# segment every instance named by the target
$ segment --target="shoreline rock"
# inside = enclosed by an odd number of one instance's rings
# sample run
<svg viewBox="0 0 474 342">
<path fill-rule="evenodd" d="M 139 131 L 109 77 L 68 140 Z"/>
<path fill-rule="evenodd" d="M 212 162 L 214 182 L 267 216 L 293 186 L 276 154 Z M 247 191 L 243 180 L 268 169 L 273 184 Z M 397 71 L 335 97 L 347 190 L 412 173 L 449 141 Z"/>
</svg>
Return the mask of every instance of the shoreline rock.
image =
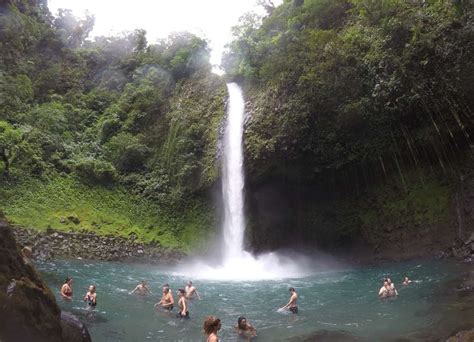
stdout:
<svg viewBox="0 0 474 342">
<path fill-rule="evenodd" d="M 67 316 L 68 321 L 62 318 L 61 311 L 52 292 L 42 280 L 26 256 L 20 250 L 16 242 L 11 227 L 0 211 L 0 335 L 0 341 L 37 341 L 60 342 L 64 341 L 79 342 L 90 342 L 91 340 L 87 329 L 78 319 L 71 315 Z"/>
<path fill-rule="evenodd" d="M 18 226 L 13 226 L 12 229 L 19 245 L 24 246 L 30 246 L 33 250 L 33 259 L 48 260 L 59 257 L 81 259 L 112 261 L 119 261 L 136 262 L 158 264 L 166 264 L 173 263 L 182 259 L 185 255 L 184 253 L 168 248 L 163 247 L 158 244 L 146 244 L 135 242 L 131 239 L 127 239 L 122 237 L 97 235 L 92 232 L 88 233 L 62 232 L 50 229 L 43 232 L 28 229 Z"/>
</svg>

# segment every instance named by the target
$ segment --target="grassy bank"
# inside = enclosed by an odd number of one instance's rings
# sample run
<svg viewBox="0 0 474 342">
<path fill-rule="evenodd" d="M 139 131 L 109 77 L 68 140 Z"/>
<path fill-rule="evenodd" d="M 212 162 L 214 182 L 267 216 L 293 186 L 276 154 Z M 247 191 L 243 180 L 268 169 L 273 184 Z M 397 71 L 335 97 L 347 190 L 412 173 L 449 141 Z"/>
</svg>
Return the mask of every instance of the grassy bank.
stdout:
<svg viewBox="0 0 474 342">
<path fill-rule="evenodd" d="M 192 249 L 202 247 L 208 235 L 212 232 L 213 212 L 209 205 L 202 203 L 197 203 L 189 206 L 175 215 L 160 209 L 156 204 L 129 193 L 123 188 L 119 187 L 104 188 L 85 185 L 71 177 L 57 177 L 45 182 L 35 179 L 28 179 L 19 184 L 3 186 L 0 192 L 0 208 L 5 214 L 11 223 L 38 230 L 45 230 L 49 227 L 59 231 L 83 231 L 94 232 L 100 235 L 110 235 L 128 237 L 135 235 L 137 240 L 145 243 L 158 242 L 164 246 L 175 248 L 186 252 Z"/>
</svg>

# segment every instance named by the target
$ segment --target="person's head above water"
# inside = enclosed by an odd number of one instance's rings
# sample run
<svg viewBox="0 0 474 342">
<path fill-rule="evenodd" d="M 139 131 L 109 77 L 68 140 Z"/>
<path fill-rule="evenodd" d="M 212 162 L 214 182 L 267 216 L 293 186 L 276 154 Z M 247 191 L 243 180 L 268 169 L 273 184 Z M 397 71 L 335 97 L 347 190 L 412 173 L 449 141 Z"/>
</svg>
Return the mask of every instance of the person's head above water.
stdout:
<svg viewBox="0 0 474 342">
<path fill-rule="evenodd" d="M 90 285 L 89 288 L 89 292 L 93 293 L 97 290 L 96 289 L 95 285 Z"/>
<path fill-rule="evenodd" d="M 65 283 L 67 284 L 71 284 L 73 280 L 73 278 L 72 277 L 68 277 L 65 279 Z"/>
<path fill-rule="evenodd" d="M 165 293 L 166 294 L 170 291 L 169 286 L 163 286 L 163 293 Z"/>
<path fill-rule="evenodd" d="M 213 333 L 217 333 L 217 332 L 221 327 L 221 323 L 220 319 L 214 316 L 208 316 L 205 320 L 203 326 L 204 332 L 208 335 L 212 334 Z"/>
<path fill-rule="evenodd" d="M 179 296 L 185 296 L 185 290 L 183 289 L 178 289 L 177 293 L 178 293 Z"/>
<path fill-rule="evenodd" d="M 193 283 L 190 279 L 187 284 L 188 286 L 192 286 L 193 284 Z"/>
<path fill-rule="evenodd" d="M 289 292 L 296 292 L 295 288 L 294 287 L 290 287 L 289 290 Z"/>
<path fill-rule="evenodd" d="M 245 328 L 246 326 L 246 318 L 244 316 L 240 316 L 238 319 L 238 324 L 239 328 Z"/>
<path fill-rule="evenodd" d="M 146 281 L 145 280 L 141 280 L 140 284 L 144 286 L 146 285 Z"/>
</svg>

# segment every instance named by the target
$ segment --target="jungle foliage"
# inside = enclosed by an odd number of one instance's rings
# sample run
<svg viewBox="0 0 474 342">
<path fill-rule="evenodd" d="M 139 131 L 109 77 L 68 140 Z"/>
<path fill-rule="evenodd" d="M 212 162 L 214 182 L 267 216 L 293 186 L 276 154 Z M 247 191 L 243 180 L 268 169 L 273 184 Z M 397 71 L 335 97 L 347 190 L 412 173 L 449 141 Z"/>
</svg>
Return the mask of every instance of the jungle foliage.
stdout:
<svg viewBox="0 0 474 342">
<path fill-rule="evenodd" d="M 192 214 L 198 208 L 206 208 L 207 223 L 200 219 L 190 225 L 204 224 L 211 226 L 212 210 L 204 196 L 218 178 L 217 147 L 219 125 L 224 113 L 226 91 L 224 82 L 211 72 L 208 42 L 198 36 L 185 32 L 175 33 L 154 43 L 148 43 L 145 31 L 140 29 L 117 36 L 88 38 L 94 24 L 94 17 L 88 14 L 81 18 L 75 17 L 70 10 L 60 10 L 55 17 L 49 12 L 46 1 L 26 0 L 13 0 L 0 3 L 0 181 L 2 190 L 0 204 L 4 212 L 14 212 L 15 223 L 33 224 L 22 218 L 21 211 L 28 212 L 27 200 L 36 191 L 40 197 L 47 193 L 36 189 L 26 190 L 25 184 L 41 184 L 45 187 L 62 184 L 68 179 L 81 182 L 71 199 L 81 197 L 79 190 L 92 186 L 96 192 L 104 191 L 104 196 L 110 193 L 130 193 L 131 198 L 138 198 L 150 207 L 160 208 L 161 221 L 188 212 Z M 35 224 L 39 229 L 43 226 L 38 217 L 55 217 L 53 207 L 36 212 Z M 67 196 L 58 197 L 55 206 L 67 206 Z M 55 194 L 49 194 L 47 203 L 55 202 Z M 126 196 L 117 196 L 126 201 Z"/>
<path fill-rule="evenodd" d="M 268 15 L 262 18 L 252 15 L 243 16 L 240 25 L 234 28 L 234 37 L 222 62 L 229 76 L 245 83 L 251 104 L 245 142 L 247 167 L 251 180 L 261 182 L 275 176 L 298 182 L 312 181 L 325 175 L 323 184 L 333 179 L 347 180 L 352 190 L 357 178 L 365 184 L 394 172 L 404 184 L 404 170 L 437 167 L 448 174 L 455 159 L 470 147 L 473 124 L 474 94 L 474 6 L 472 1 L 452 0 L 285 0 L 281 6 L 268 8 Z"/>
<path fill-rule="evenodd" d="M 0 172 L 9 180 L 25 176 L 45 177 L 61 173 L 74 174 L 85 182 L 98 185 L 124 184 L 132 191 L 165 205 L 180 205 L 184 198 L 206 190 L 217 178 L 216 154 L 218 126 L 224 110 L 225 86 L 219 78 L 211 73 L 208 44 L 204 39 L 186 32 L 176 33 L 153 44 L 148 43 L 145 30 L 138 30 L 118 36 L 87 39 L 94 25 L 94 17 L 75 18 L 69 10 L 60 10 L 55 18 L 51 15 L 44 1 L 25 1 L 11 1 L 0 8 Z"/>
</svg>

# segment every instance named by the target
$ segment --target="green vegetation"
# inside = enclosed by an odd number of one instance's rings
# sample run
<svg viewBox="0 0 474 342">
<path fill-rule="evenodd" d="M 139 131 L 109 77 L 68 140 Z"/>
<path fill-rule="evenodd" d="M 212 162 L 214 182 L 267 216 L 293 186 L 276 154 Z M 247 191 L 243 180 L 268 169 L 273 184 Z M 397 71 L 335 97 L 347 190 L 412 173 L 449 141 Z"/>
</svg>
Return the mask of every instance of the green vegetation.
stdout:
<svg viewBox="0 0 474 342">
<path fill-rule="evenodd" d="M 193 206 L 186 208 L 181 212 L 179 217 L 159 208 L 156 204 L 139 196 L 131 194 L 123 187 L 116 186 L 111 188 L 91 186 L 82 183 L 70 177 L 64 178 L 58 177 L 48 181 L 43 181 L 35 179 L 26 180 L 19 184 L 2 189 L 0 205 L 11 222 L 25 227 L 43 230 L 51 228 L 61 231 L 87 232 L 92 231 L 100 235 L 107 235 L 120 236 L 128 238 L 134 235 L 137 241 L 149 243 L 158 241 L 161 245 L 188 251 L 201 245 L 213 226 L 212 208 L 198 202 Z"/>
<path fill-rule="evenodd" d="M 472 1 L 338 0 L 287 0 L 275 9 L 268 4 L 268 15 L 263 18 L 249 15 L 243 18 L 241 25 L 234 29 L 234 39 L 224 60 L 227 73 L 232 77 L 245 82 L 252 104 L 252 116 L 246 128 L 246 162 L 251 181 L 261 181 L 276 176 L 297 181 L 310 181 L 337 173 L 340 180 L 348 175 L 355 182 L 356 172 L 365 172 L 369 182 L 386 173 L 399 173 L 427 164 L 440 165 L 449 173 L 453 161 L 471 142 L 470 135 L 473 125 L 472 114 L 474 106 L 472 88 L 474 77 L 474 5 Z"/>
<path fill-rule="evenodd" d="M 94 17 L 75 18 L 69 10 L 60 10 L 57 17 L 53 17 L 43 2 L 22 0 L 6 2 L 0 16 L 0 177 L 2 191 L 1 208 L 12 222 L 38 229 L 86 229 L 102 234 L 129 235 L 133 232 L 141 242 L 159 241 L 164 245 L 186 250 L 200 244 L 214 226 L 212 206 L 206 195 L 218 178 L 217 150 L 218 128 L 224 115 L 226 88 L 222 79 L 211 73 L 208 44 L 204 39 L 186 32 L 176 33 L 151 45 L 147 42 L 145 30 L 138 30 L 118 36 L 87 39 L 94 25 Z M 61 217 L 79 218 L 80 224 L 58 222 Z"/>
<path fill-rule="evenodd" d="M 308 234 L 317 241 L 325 233 L 332 240 L 375 230 L 392 230 L 384 221 L 402 222 L 406 230 L 423 224 L 434 225 L 448 217 L 456 182 L 465 173 L 461 166 L 470 154 L 474 106 L 474 5 L 472 1 L 416 0 L 286 0 L 277 8 L 269 1 L 260 1 L 267 11 L 267 16 L 246 15 L 234 30 L 234 38 L 223 61 L 228 77 L 243 83 L 250 113 L 245 128 L 245 161 L 251 226 L 262 231 L 248 233 L 262 241 L 270 234 L 294 226 L 303 241 Z M 62 10 L 54 18 L 42 1 L 8 0 L 0 13 L 0 179 L 2 191 L 1 207 L 14 222 L 39 229 L 83 229 L 126 236 L 133 232 L 142 241 L 158 240 L 165 245 L 186 249 L 201 244 L 214 225 L 209 193 L 219 178 L 217 151 L 219 128 L 224 115 L 226 91 L 223 79 L 211 73 L 208 44 L 203 38 L 182 31 L 150 45 L 144 29 L 117 36 L 88 39 L 94 23 L 94 17 L 75 18 L 69 10 Z M 273 222 L 274 212 L 263 201 L 289 208 L 279 222 Z M 59 217 L 77 217 L 81 223 L 59 223 Z M 414 174 L 421 182 L 411 180 Z"/>
<path fill-rule="evenodd" d="M 453 189 L 446 183 L 435 177 L 428 178 L 421 184 L 414 173 L 410 173 L 407 178 L 409 191 L 405 191 L 393 180 L 375 187 L 367 193 L 366 198 L 353 204 L 357 208 L 356 212 L 360 220 L 360 227 L 367 241 L 377 243 L 386 238 L 387 233 L 395 235 L 394 231 L 412 236 L 418 233 L 425 232 L 435 225 L 449 225 L 450 216 L 453 209 Z"/>
</svg>

